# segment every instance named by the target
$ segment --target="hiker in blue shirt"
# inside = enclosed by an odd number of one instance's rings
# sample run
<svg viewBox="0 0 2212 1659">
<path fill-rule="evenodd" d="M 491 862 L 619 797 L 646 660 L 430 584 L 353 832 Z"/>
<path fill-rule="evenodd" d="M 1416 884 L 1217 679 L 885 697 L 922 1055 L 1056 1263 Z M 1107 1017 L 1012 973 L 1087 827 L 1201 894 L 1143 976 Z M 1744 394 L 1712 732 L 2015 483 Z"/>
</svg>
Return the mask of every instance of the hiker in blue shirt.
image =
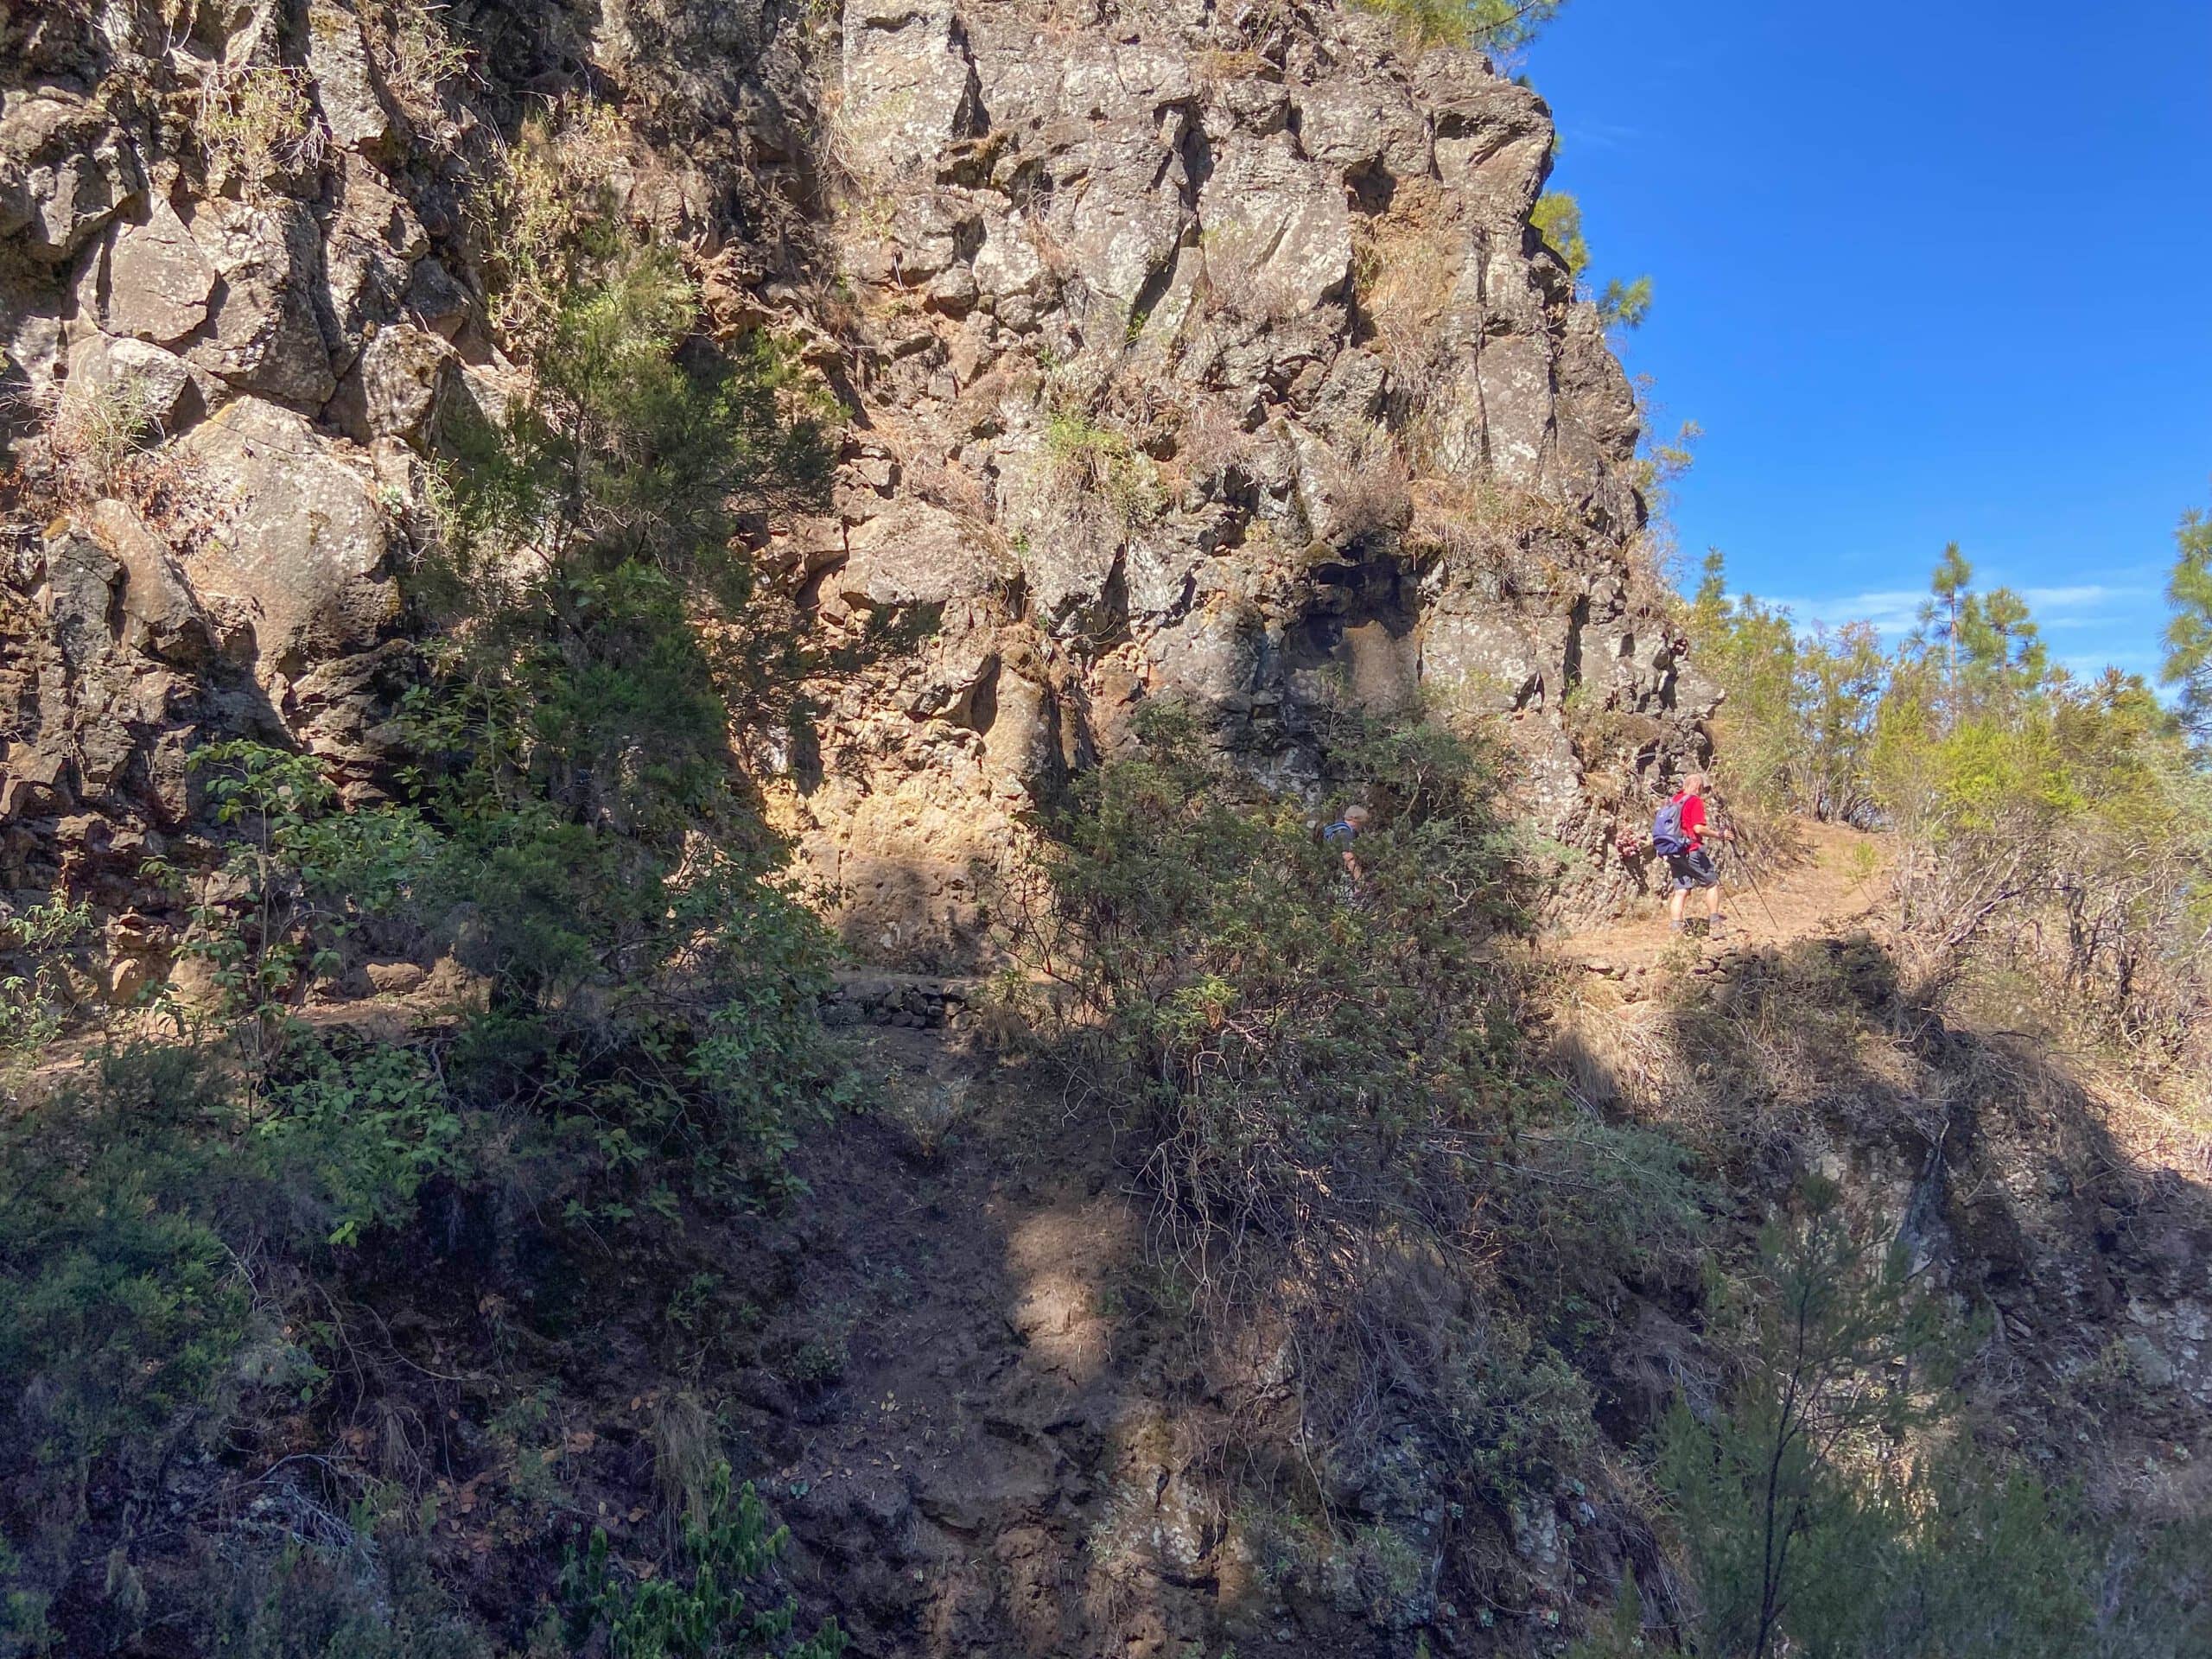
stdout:
<svg viewBox="0 0 2212 1659">
<path fill-rule="evenodd" d="M 1351 890 L 1357 894 L 1363 887 L 1366 876 L 1353 849 L 1357 837 L 1364 830 L 1370 819 L 1369 809 L 1363 804 L 1354 804 L 1346 807 L 1342 817 L 1322 831 L 1325 844 L 1338 850 Z"/>
</svg>

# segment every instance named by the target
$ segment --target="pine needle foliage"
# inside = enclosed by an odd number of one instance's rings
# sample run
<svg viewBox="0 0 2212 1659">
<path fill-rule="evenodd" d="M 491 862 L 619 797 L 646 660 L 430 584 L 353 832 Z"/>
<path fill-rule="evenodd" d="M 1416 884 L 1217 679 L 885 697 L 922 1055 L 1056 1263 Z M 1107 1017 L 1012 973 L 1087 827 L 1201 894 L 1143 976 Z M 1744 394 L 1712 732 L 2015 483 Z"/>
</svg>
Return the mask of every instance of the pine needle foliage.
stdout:
<svg viewBox="0 0 2212 1659">
<path fill-rule="evenodd" d="M 1362 0 L 1362 3 L 1398 20 L 1420 43 L 1465 48 L 1495 54 L 1509 54 L 1528 44 L 1558 15 L 1567 0 Z"/>
<path fill-rule="evenodd" d="M 2177 532 L 2177 556 L 2169 580 L 2168 598 L 2173 613 L 2164 637 L 2165 655 L 2161 673 L 2162 683 L 2177 688 L 2179 714 L 2193 741 L 2202 747 L 2212 748 L 2212 518 L 2193 509 L 2184 516 Z"/>
</svg>

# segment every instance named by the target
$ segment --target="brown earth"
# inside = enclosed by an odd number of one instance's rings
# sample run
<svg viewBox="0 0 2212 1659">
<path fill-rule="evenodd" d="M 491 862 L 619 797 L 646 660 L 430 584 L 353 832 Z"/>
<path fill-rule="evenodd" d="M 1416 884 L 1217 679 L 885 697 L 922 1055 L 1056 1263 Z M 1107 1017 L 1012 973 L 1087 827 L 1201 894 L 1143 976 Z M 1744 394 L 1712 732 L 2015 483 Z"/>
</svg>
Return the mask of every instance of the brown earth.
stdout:
<svg viewBox="0 0 2212 1659">
<path fill-rule="evenodd" d="M 1886 837 L 1840 825 L 1794 818 L 1761 826 L 1747 853 L 1727 849 L 1720 854 L 1723 930 L 1717 939 L 1707 938 L 1703 925 L 1703 896 L 1693 893 L 1686 912 L 1693 923 L 1687 942 L 1670 934 L 1663 895 L 1638 899 L 1624 919 L 1557 936 L 1543 940 L 1538 954 L 1550 961 L 1579 963 L 1592 972 L 1616 977 L 1636 977 L 1656 967 L 1670 950 L 1704 951 L 1714 944 L 1752 950 L 1777 947 L 1798 939 L 1846 933 L 1872 925 L 1894 858 Z"/>
</svg>

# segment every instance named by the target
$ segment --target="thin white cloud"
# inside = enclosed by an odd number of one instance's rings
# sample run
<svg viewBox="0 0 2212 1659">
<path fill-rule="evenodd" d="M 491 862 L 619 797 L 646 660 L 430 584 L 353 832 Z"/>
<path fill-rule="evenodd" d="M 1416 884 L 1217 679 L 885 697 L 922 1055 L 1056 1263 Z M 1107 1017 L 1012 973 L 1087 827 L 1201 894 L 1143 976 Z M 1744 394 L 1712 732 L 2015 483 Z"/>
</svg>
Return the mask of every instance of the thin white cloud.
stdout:
<svg viewBox="0 0 2212 1659">
<path fill-rule="evenodd" d="M 1929 595 L 1921 590 L 1872 590 L 1852 594 L 1822 598 L 1779 598 L 1763 601 L 1786 609 L 1802 627 L 1822 626 L 1833 628 L 1854 620 L 1870 623 L 1884 636 L 1902 636 L 1916 626 L 1920 609 Z"/>
<path fill-rule="evenodd" d="M 1591 122 L 1568 124 L 1563 128 L 1562 151 L 1581 149 L 1594 150 L 1614 150 L 1632 147 L 1643 142 L 1643 132 L 1635 126 L 1614 123 Z"/>
<path fill-rule="evenodd" d="M 1871 623 L 1887 640 L 1900 638 L 1916 627 L 1931 596 L 1926 589 L 1880 589 L 1827 597 L 1764 599 L 1763 602 L 1787 609 L 1800 626 L 1826 626 L 1832 628 L 1853 620 Z M 2144 586 L 2085 583 L 2018 589 L 2038 625 L 2044 629 L 2101 626 L 2120 620 L 2119 613 L 2133 602 L 2151 596 L 2156 590 Z"/>
<path fill-rule="evenodd" d="M 2146 588 L 2092 583 L 2069 586 L 2030 587 L 2019 591 L 2031 607 L 2072 608 L 2103 606 L 2113 601 L 2143 596 L 2152 590 Z"/>
</svg>

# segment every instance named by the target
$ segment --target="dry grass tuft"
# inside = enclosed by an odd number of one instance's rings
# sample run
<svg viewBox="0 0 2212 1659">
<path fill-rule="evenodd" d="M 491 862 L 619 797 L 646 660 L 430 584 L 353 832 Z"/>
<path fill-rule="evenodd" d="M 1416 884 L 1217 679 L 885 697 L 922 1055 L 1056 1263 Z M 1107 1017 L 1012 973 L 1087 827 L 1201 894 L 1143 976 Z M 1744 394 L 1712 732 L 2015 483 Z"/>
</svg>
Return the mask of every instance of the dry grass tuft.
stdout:
<svg viewBox="0 0 2212 1659">
<path fill-rule="evenodd" d="M 219 192 L 235 187 L 249 198 L 270 194 L 280 181 L 308 176 L 319 169 L 327 149 L 328 132 L 315 108 L 303 72 L 286 66 L 247 66 L 212 69 L 203 84 L 195 129 L 211 188 Z"/>
</svg>

